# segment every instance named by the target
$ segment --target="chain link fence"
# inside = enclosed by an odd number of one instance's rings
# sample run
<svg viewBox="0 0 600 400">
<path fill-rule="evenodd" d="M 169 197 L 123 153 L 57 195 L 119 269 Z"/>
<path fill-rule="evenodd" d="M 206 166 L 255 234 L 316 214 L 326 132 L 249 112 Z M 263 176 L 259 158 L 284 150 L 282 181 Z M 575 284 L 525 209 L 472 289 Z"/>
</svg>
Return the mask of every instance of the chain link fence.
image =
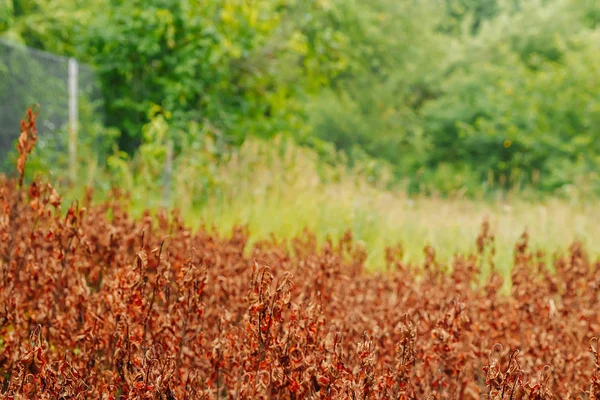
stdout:
<svg viewBox="0 0 600 400">
<path fill-rule="evenodd" d="M 39 133 L 36 151 L 43 155 L 50 164 L 58 168 L 75 168 L 77 143 L 86 133 L 86 125 L 92 120 L 99 121 L 102 117 L 102 95 L 97 75 L 91 66 L 79 63 L 75 60 L 19 45 L 0 39 L 0 172 L 8 173 L 14 171 L 13 162 L 16 152 L 16 141 L 20 133 L 20 120 L 25 116 L 26 108 L 39 103 L 40 112 L 37 125 Z"/>
</svg>

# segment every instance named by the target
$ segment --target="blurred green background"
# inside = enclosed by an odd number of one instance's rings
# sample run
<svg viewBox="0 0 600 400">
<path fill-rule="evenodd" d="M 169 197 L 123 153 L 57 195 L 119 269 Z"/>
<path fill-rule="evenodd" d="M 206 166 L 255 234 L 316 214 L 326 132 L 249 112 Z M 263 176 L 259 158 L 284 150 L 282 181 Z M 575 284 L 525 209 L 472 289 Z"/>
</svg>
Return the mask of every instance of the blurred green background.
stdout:
<svg viewBox="0 0 600 400">
<path fill-rule="evenodd" d="M 105 198 L 114 185 L 130 191 L 132 211 L 163 206 L 178 207 L 192 224 L 202 221 L 224 230 L 236 223 L 248 223 L 259 238 L 273 232 L 283 235 L 298 234 L 305 225 L 323 235 L 338 235 L 349 227 L 369 248 L 373 260 L 382 258 L 384 245 L 403 240 L 409 256 L 419 258 L 424 242 L 436 244 L 447 257 L 472 245 L 484 214 L 495 220 L 508 254 L 514 240 L 526 226 L 543 244 L 557 246 L 577 238 L 593 244 L 600 235 L 592 220 L 600 187 L 600 3 L 596 0 L 43 0 L 0 0 L 0 38 L 75 59 L 94 67 L 99 77 L 103 103 L 101 113 L 81 111 L 78 179 L 65 189 L 66 196 L 80 196 L 86 186 L 94 187 L 97 198 Z M 51 172 L 57 177 L 66 176 L 55 155 L 38 152 L 28 173 Z M 164 165 L 171 148 L 174 156 L 170 169 Z"/>
</svg>

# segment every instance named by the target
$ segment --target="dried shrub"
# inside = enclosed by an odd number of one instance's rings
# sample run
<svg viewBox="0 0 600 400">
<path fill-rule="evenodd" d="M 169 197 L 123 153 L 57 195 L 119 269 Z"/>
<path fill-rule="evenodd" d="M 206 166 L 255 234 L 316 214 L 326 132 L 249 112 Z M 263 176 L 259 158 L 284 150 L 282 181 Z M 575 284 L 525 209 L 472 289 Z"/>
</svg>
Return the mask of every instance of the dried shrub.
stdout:
<svg viewBox="0 0 600 400">
<path fill-rule="evenodd" d="M 94 205 L 88 199 L 71 205 L 65 215 L 60 212 L 61 199 L 49 183 L 35 181 L 27 187 L 5 178 L 0 180 L 0 392 L 3 398 L 198 399 L 324 398 L 329 399 L 543 399 L 596 398 L 600 392 L 597 335 L 600 329 L 600 312 L 598 306 L 599 264 L 591 262 L 582 245 L 574 244 L 567 253 L 557 256 L 552 274 L 539 260 L 544 259 L 529 248 L 526 234 L 517 242 L 509 295 L 502 294 L 503 279 L 493 267 L 489 278 L 477 285 L 484 264 L 489 263 L 494 240 L 489 224 L 484 224 L 474 253 L 457 256 L 450 267 L 439 264 L 430 246 L 424 266 L 403 263 L 401 246 L 388 250 L 386 272 L 364 272 L 364 251 L 348 233 L 337 243 L 330 240 L 320 247 L 309 231 L 289 244 L 274 239 L 257 243 L 247 255 L 248 231 L 238 227 L 225 237 L 205 230 L 189 231 L 177 213 L 131 219 L 119 201 L 123 194 L 116 189 L 105 203 Z"/>
</svg>

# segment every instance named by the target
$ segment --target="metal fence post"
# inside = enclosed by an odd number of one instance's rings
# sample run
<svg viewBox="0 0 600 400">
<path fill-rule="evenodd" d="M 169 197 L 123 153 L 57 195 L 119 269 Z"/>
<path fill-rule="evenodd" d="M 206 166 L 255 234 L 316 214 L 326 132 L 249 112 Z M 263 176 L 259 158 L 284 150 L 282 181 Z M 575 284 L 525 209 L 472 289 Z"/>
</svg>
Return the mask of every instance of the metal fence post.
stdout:
<svg viewBox="0 0 600 400">
<path fill-rule="evenodd" d="M 68 70 L 69 72 L 68 77 L 69 99 L 68 105 L 69 111 L 69 174 L 72 183 L 76 181 L 77 175 L 77 155 L 78 105 L 78 63 L 74 58 L 70 58 L 68 64 Z"/>
</svg>

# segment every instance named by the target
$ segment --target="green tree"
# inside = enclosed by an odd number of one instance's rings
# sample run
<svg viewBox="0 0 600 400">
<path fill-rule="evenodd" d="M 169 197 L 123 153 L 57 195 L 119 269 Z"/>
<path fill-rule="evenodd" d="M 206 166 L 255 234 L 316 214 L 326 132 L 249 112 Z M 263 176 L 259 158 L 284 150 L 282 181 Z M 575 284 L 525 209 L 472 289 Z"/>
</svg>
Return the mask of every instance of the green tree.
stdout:
<svg viewBox="0 0 600 400">
<path fill-rule="evenodd" d="M 536 183 L 541 178 L 540 187 L 546 190 L 555 190 L 572 182 L 576 174 L 591 173 L 597 167 L 598 149 L 593 138 L 597 135 L 598 108 L 600 104 L 598 77 L 599 32 L 589 29 L 584 22 L 588 10 L 583 7 L 574 7 L 579 1 L 556 1 L 546 8 L 532 5 L 493 21 L 472 38 L 465 40 L 461 51 L 450 66 L 439 96 L 428 103 L 423 110 L 423 121 L 428 140 L 427 168 L 431 170 L 441 163 L 468 167 L 477 172 L 477 181 L 498 184 L 505 188 Z"/>
<path fill-rule="evenodd" d="M 378 0 L 372 2 L 350 1 L 335 1 L 326 15 L 328 26 L 336 27 L 336 33 L 344 38 L 343 42 L 348 66 L 334 78 L 329 90 L 323 92 L 312 109 L 314 132 L 320 138 L 335 143 L 338 148 L 350 152 L 357 146 L 371 156 L 384 159 L 404 170 L 420 156 L 423 132 L 418 113 L 423 104 L 436 93 L 440 63 L 444 62 L 446 50 L 445 46 L 451 45 L 452 39 L 444 44 L 442 36 L 435 28 L 443 16 L 442 12 L 436 9 L 434 2 L 422 2 Z M 414 39 L 418 37 L 418 46 Z"/>
</svg>

